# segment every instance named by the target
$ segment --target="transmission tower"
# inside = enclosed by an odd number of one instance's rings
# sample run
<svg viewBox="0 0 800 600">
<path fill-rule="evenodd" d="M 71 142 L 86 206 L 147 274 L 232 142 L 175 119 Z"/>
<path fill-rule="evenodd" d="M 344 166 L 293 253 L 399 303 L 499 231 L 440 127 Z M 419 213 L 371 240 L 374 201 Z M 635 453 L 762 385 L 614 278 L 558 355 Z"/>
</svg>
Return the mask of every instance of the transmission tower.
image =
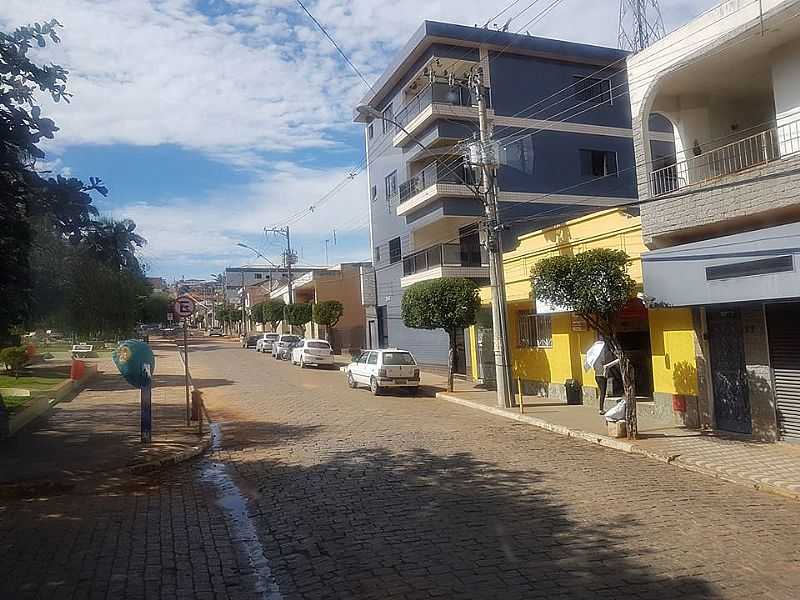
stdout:
<svg viewBox="0 0 800 600">
<path fill-rule="evenodd" d="M 665 35 L 665 30 L 661 11 L 657 0 L 620 0 L 620 9 L 618 43 L 620 48 L 634 52 L 638 52 L 644 49 Z"/>
</svg>

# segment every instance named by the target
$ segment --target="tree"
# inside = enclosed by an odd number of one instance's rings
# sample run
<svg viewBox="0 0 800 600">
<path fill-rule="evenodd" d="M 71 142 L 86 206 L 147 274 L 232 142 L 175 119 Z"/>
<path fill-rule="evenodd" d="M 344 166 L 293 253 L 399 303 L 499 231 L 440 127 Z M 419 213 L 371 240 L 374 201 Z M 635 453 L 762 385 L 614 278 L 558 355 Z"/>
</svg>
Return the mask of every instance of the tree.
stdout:
<svg viewBox="0 0 800 600">
<path fill-rule="evenodd" d="M 29 355 L 27 349 L 21 346 L 4 348 L 0 353 L 0 359 L 4 364 L 6 368 L 14 373 L 15 379 L 19 377 L 19 371 L 29 362 Z"/>
<path fill-rule="evenodd" d="M 284 312 L 286 305 L 282 299 L 271 299 L 273 300 L 268 300 L 263 303 L 262 314 L 265 323 L 269 323 L 274 331 L 278 323 L 284 319 Z"/>
<path fill-rule="evenodd" d="M 630 259 L 624 251 L 608 249 L 594 249 L 571 256 L 554 256 L 539 261 L 532 270 L 532 283 L 536 297 L 557 306 L 566 308 L 578 314 L 604 338 L 614 356 L 619 359 L 619 366 L 622 378 L 626 405 L 626 420 L 628 437 L 633 439 L 637 436 L 638 428 L 637 424 L 633 365 L 623 349 L 618 336 L 618 320 L 623 308 L 636 293 L 636 282 L 626 273 Z"/>
<path fill-rule="evenodd" d="M 448 391 L 453 391 L 453 372 L 457 357 L 456 335 L 458 331 L 474 324 L 480 307 L 478 287 L 474 281 L 463 278 L 444 278 L 436 280 L 420 282 L 412 285 L 406 290 L 402 300 L 401 311 L 404 324 L 408 327 L 422 329 L 443 329 L 449 336 L 448 371 Z"/>
<path fill-rule="evenodd" d="M 326 339 L 329 337 L 328 330 L 336 326 L 343 314 L 343 307 L 342 303 L 336 300 L 330 300 L 313 304 L 312 315 L 313 322 L 326 327 Z"/>
<path fill-rule="evenodd" d="M 143 302 L 141 320 L 146 323 L 162 323 L 166 322 L 166 315 L 170 312 L 173 305 L 173 299 L 168 295 L 160 292 L 156 292 L 149 295 Z"/>
<path fill-rule="evenodd" d="M 104 217 L 91 223 L 84 238 L 83 243 L 92 254 L 101 262 L 135 273 L 141 273 L 141 268 L 136 253 L 136 249 L 143 246 L 145 242 L 144 238 L 135 233 L 136 225 L 131 219 L 117 220 Z"/>
<path fill-rule="evenodd" d="M 290 326 L 297 327 L 302 327 L 311 321 L 312 313 L 312 305 L 305 303 L 294 303 L 285 306 L 285 320 Z"/>
</svg>

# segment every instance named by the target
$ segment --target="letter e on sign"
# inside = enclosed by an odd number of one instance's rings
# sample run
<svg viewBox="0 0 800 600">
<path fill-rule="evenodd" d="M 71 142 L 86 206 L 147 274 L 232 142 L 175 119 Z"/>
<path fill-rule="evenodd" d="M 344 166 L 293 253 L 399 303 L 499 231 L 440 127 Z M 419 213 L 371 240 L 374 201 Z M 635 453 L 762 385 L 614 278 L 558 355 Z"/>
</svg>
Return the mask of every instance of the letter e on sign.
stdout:
<svg viewBox="0 0 800 600">
<path fill-rule="evenodd" d="M 182 296 L 177 298 L 174 305 L 174 313 L 181 318 L 185 318 L 189 317 L 194 313 L 195 307 L 194 301 L 190 297 Z"/>
</svg>

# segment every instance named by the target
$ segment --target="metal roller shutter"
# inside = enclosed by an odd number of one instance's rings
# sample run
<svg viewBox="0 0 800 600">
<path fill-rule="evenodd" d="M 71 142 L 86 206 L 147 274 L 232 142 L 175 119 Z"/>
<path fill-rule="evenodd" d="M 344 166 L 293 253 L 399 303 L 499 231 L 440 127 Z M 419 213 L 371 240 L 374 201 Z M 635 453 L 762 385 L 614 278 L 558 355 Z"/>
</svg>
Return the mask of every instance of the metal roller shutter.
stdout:
<svg viewBox="0 0 800 600">
<path fill-rule="evenodd" d="M 767 316 L 771 365 L 773 371 L 779 431 L 784 440 L 800 442 L 800 305 L 793 304 L 767 306 Z"/>
</svg>

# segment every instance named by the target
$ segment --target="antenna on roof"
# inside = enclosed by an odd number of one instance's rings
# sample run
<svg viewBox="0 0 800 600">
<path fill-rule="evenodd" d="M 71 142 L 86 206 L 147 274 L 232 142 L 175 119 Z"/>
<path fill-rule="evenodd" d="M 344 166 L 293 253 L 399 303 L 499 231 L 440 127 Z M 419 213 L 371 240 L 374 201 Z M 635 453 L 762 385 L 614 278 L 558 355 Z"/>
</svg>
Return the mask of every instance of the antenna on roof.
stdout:
<svg viewBox="0 0 800 600">
<path fill-rule="evenodd" d="M 620 0 L 620 8 L 618 44 L 621 49 L 639 52 L 665 36 L 665 30 L 661 11 L 657 0 Z"/>
<path fill-rule="evenodd" d="M 504 25 L 501 30 L 503 32 L 507 32 L 512 21 L 514 17 L 512 17 L 508 19 Z"/>
</svg>

